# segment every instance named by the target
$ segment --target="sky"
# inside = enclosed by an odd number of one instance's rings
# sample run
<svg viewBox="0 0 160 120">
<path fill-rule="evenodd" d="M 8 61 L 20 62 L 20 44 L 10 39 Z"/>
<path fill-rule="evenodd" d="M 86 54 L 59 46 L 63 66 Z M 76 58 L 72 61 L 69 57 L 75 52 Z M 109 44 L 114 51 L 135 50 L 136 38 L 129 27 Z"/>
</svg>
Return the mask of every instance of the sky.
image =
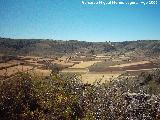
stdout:
<svg viewBox="0 0 160 120">
<path fill-rule="evenodd" d="M 111 5 L 93 4 L 95 5 L 87 4 L 82 4 L 89 2 L 98 2 L 99 0 L 52 0 L 0 0 L 0 37 L 19 38 L 23 38 L 27 39 L 34 38 L 64 40 L 69 40 L 92 41 L 96 42 L 103 41 L 119 41 L 142 40 L 160 40 L 160 3 L 147 5 L 140 4 L 136 5 Z M 127 2 L 133 1 L 136 2 L 147 2 L 147 0 L 121 0 Z M 109 2 L 109 0 L 101 0 L 104 2 Z M 116 1 L 121 2 L 120 0 Z"/>
</svg>

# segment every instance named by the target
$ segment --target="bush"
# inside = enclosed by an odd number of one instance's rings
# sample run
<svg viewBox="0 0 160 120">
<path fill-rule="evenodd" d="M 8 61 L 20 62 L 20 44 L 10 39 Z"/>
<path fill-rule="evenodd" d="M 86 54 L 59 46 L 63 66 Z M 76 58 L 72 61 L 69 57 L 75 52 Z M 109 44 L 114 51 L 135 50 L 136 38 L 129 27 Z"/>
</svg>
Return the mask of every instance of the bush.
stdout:
<svg viewBox="0 0 160 120">
<path fill-rule="evenodd" d="M 132 119 L 141 120 L 156 120 L 160 119 L 160 96 L 148 91 L 143 87 L 137 84 L 139 80 L 135 80 L 127 79 L 122 77 L 115 81 L 109 83 L 97 84 L 83 84 L 77 75 L 71 74 L 55 75 L 44 77 L 32 76 L 26 73 L 18 73 L 18 74 L 8 79 L 3 80 L 0 85 L 0 118 L 5 119 L 3 120 L 13 119 L 17 120 L 22 119 L 44 120 L 98 120 L 96 119 L 103 120 L 128 120 Z"/>
</svg>

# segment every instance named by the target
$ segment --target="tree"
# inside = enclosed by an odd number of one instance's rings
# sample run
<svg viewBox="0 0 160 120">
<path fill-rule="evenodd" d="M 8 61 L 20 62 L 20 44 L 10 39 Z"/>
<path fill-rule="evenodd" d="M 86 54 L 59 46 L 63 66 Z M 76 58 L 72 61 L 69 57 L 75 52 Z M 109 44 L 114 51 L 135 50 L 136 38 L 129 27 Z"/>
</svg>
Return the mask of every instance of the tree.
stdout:
<svg viewBox="0 0 160 120">
<path fill-rule="evenodd" d="M 93 49 L 89 52 L 93 55 L 95 54 L 95 51 Z"/>
</svg>

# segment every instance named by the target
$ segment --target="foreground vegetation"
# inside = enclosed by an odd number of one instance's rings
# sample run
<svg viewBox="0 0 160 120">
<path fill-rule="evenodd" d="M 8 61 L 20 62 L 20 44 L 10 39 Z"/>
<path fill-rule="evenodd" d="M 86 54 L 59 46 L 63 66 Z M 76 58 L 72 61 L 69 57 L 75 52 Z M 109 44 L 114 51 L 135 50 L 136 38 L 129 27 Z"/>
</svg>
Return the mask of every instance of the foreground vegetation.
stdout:
<svg viewBox="0 0 160 120">
<path fill-rule="evenodd" d="M 108 83 L 99 84 L 100 81 L 94 83 L 93 85 L 89 84 L 83 84 L 77 75 L 71 74 L 52 75 L 47 77 L 43 77 L 33 76 L 27 73 L 19 73 L 12 77 L 1 80 L 0 89 L 0 118 L 4 120 L 12 119 L 15 120 L 26 120 L 30 119 L 37 120 L 107 120 L 146 120 L 156 120 L 160 119 L 160 93 L 159 89 L 160 83 L 160 70 L 156 70 L 149 73 L 142 73 L 141 75 L 134 78 L 133 79 L 129 78 L 122 77 L 115 81 L 112 81 Z"/>
</svg>

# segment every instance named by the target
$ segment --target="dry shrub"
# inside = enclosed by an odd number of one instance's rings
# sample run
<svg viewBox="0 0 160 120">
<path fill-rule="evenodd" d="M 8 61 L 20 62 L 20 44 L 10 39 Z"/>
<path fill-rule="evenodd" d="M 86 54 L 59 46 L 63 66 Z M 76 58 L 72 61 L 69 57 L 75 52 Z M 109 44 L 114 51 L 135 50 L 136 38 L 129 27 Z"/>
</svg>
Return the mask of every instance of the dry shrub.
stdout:
<svg viewBox="0 0 160 120">
<path fill-rule="evenodd" d="M 138 79 L 136 80 L 127 79 L 122 77 L 117 81 L 113 81 L 109 83 L 104 83 L 102 84 L 96 83 L 92 85 L 90 84 L 83 84 L 77 75 L 71 74 L 54 75 L 46 77 L 31 76 L 25 73 L 20 73 L 15 76 L 9 79 L 5 79 L 0 86 L 0 118 L 5 120 L 12 119 L 31 119 L 35 120 L 39 119 L 52 120 L 111 120 L 132 120 L 130 119 L 139 120 L 156 120 L 160 119 L 160 96 L 151 92 L 148 92 L 145 87 L 141 86 L 138 82 Z"/>
</svg>

